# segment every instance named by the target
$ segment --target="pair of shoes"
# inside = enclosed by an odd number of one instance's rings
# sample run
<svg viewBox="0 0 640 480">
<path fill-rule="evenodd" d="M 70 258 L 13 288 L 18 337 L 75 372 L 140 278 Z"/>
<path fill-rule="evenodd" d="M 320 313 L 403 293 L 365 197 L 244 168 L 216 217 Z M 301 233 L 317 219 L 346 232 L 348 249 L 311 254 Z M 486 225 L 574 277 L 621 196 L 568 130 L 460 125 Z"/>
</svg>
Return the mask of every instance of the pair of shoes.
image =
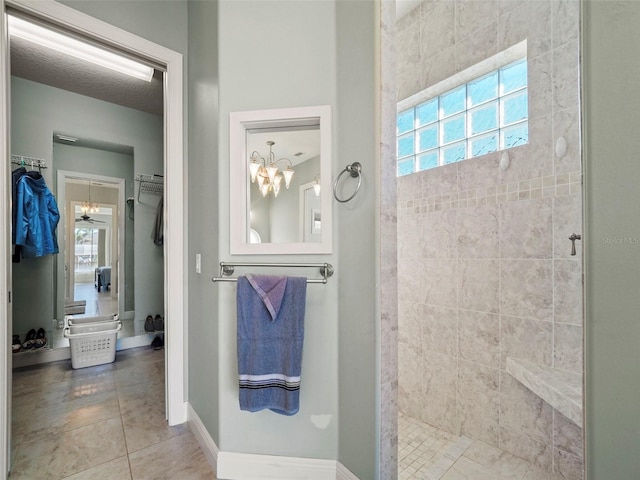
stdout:
<svg viewBox="0 0 640 480">
<path fill-rule="evenodd" d="M 36 335 L 33 347 L 35 349 L 39 349 L 43 347 L 47 344 L 47 340 L 45 335 L 45 331 L 43 328 L 39 328 L 36 334 Z"/>
<path fill-rule="evenodd" d="M 158 350 L 164 347 L 164 343 L 163 339 L 159 336 L 156 336 L 153 341 L 152 340 L 151 346 L 154 350 Z"/>
<path fill-rule="evenodd" d="M 12 353 L 16 353 L 20 351 L 22 348 L 22 343 L 21 343 L 19 335 L 13 335 L 12 346 Z"/>
<path fill-rule="evenodd" d="M 153 318 L 151 315 L 148 315 L 145 320 L 144 329 L 147 332 L 152 332 L 154 331 L 154 327 Z"/>
<path fill-rule="evenodd" d="M 164 331 L 164 319 L 158 314 L 154 317 L 153 322 L 153 326 L 155 331 Z"/>
<path fill-rule="evenodd" d="M 25 338 L 25 342 L 22 344 L 22 348 L 26 350 L 34 350 L 42 348 L 46 345 L 47 341 L 45 334 L 45 330 L 43 328 L 39 328 L 37 333 L 35 329 L 30 329 L 27 334 Z M 15 335 L 14 340 L 15 342 Z"/>
</svg>

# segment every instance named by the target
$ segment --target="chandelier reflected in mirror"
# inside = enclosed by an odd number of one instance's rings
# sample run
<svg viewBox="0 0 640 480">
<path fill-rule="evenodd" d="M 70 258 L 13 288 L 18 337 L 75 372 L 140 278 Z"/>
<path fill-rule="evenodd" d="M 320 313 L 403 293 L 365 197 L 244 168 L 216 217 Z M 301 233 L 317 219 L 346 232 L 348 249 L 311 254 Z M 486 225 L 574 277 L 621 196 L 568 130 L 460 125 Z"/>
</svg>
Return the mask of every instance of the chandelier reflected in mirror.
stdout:
<svg viewBox="0 0 640 480">
<path fill-rule="evenodd" d="M 90 213 L 95 214 L 99 212 L 99 204 L 91 202 L 91 181 L 89 181 L 88 192 L 88 201 L 82 202 L 80 209 L 83 215 L 87 215 Z"/>
<path fill-rule="evenodd" d="M 291 160 L 284 158 L 276 160 L 273 151 L 273 146 L 276 142 L 270 141 L 265 142 L 269 147 L 269 153 L 267 158 L 263 157 L 258 151 L 253 151 L 249 159 L 249 169 L 252 184 L 257 182 L 257 185 L 264 198 L 271 192 L 276 198 L 280 191 L 283 178 L 284 180 L 285 188 L 289 188 L 294 172 Z M 279 164 L 289 162 L 284 169 Z"/>
</svg>

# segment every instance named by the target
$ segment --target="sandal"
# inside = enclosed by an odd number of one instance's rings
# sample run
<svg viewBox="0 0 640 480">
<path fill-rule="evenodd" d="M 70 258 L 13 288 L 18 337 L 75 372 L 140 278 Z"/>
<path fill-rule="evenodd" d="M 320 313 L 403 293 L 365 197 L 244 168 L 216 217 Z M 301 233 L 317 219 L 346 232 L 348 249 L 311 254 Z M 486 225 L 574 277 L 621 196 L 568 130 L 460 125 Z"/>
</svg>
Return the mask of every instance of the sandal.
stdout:
<svg viewBox="0 0 640 480">
<path fill-rule="evenodd" d="M 164 321 L 162 317 L 158 314 L 154 318 L 153 322 L 153 326 L 155 331 L 164 331 Z"/>
<path fill-rule="evenodd" d="M 34 349 L 38 349 L 43 347 L 46 345 L 47 341 L 45 334 L 46 333 L 44 329 L 43 328 L 39 328 L 36 334 L 36 337 L 34 341 L 33 347 Z"/>
<path fill-rule="evenodd" d="M 151 315 L 148 315 L 145 320 L 144 329 L 147 332 L 152 332 L 154 331 L 153 318 Z"/>
<path fill-rule="evenodd" d="M 34 329 L 30 329 L 27 334 L 25 338 L 25 342 L 22 344 L 22 348 L 26 350 L 31 350 L 34 346 L 36 334 L 36 330 Z"/>
<path fill-rule="evenodd" d="M 22 348 L 22 343 L 21 343 L 19 335 L 13 335 L 12 348 L 12 352 L 15 353 L 19 352 Z"/>
</svg>

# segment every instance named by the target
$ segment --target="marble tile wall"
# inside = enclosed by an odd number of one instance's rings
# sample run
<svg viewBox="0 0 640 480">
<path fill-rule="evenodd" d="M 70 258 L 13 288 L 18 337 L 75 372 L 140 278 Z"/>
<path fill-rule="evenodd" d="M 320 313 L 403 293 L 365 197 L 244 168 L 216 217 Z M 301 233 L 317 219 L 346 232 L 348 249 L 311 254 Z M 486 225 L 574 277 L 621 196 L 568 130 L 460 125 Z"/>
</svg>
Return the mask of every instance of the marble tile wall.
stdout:
<svg viewBox="0 0 640 480">
<path fill-rule="evenodd" d="M 381 360 L 380 385 L 380 454 L 379 477 L 391 480 L 398 479 L 398 424 L 397 420 L 398 356 L 397 241 L 397 188 L 395 172 L 395 128 L 396 84 L 395 61 L 396 57 L 395 2 L 380 2 L 380 90 L 379 94 L 380 108 L 380 180 L 381 184 L 380 237 L 380 276 L 381 280 L 380 325 L 380 356 Z"/>
<path fill-rule="evenodd" d="M 503 172 L 499 167 L 499 154 L 492 154 L 398 178 L 398 317 L 399 411 L 450 432 L 482 440 L 568 479 L 583 479 L 582 430 L 506 373 L 506 357 L 513 357 L 582 374 L 582 328 L 581 245 L 577 242 L 577 256 L 570 256 L 570 233 L 581 233 L 582 191 L 579 110 L 579 2 L 575 0 L 428 0 L 397 22 L 397 85 L 399 101 L 523 40 L 528 40 L 530 144 L 509 150 L 511 165 Z M 558 158 L 553 147 L 561 135 L 568 143 L 567 154 Z"/>
</svg>

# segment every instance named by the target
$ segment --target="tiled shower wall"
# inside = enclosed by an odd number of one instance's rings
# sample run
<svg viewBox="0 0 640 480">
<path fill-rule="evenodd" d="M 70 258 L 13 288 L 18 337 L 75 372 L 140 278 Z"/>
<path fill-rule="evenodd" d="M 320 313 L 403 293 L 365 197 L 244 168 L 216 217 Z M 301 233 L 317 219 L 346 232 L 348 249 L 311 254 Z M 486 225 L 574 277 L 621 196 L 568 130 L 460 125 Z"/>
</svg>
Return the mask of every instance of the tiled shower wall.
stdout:
<svg viewBox="0 0 640 480">
<path fill-rule="evenodd" d="M 529 144 L 509 150 L 510 167 L 500 170 L 500 152 L 398 178 L 399 409 L 404 413 L 454 433 L 468 435 L 497 446 L 567 478 L 582 479 L 582 430 L 505 372 L 506 357 L 514 357 L 549 366 L 582 373 L 581 246 L 578 241 L 576 256 L 570 256 L 570 233 L 581 233 L 581 183 L 579 107 L 579 1 L 552 1 L 442 0 L 424 2 L 397 23 L 398 99 L 405 98 L 523 40 L 527 40 L 529 72 Z M 560 158 L 555 153 L 554 144 L 561 135 L 568 142 L 567 154 Z"/>
</svg>

